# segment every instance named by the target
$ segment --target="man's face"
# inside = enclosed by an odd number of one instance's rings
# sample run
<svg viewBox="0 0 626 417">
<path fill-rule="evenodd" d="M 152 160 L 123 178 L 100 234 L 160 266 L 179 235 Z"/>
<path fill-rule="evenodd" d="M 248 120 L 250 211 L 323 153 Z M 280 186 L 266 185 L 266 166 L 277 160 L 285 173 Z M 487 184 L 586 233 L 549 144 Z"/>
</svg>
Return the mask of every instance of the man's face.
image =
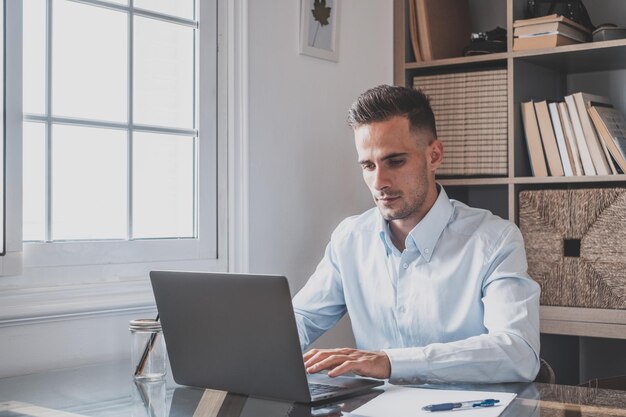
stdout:
<svg viewBox="0 0 626 417">
<path fill-rule="evenodd" d="M 416 224 L 429 210 L 436 192 L 434 174 L 442 158 L 442 145 L 437 139 L 427 146 L 429 139 L 410 131 L 407 117 L 394 117 L 389 120 L 363 125 L 355 129 L 355 140 L 359 163 L 362 167 L 363 177 L 383 217 L 388 221 L 405 220 Z"/>
</svg>

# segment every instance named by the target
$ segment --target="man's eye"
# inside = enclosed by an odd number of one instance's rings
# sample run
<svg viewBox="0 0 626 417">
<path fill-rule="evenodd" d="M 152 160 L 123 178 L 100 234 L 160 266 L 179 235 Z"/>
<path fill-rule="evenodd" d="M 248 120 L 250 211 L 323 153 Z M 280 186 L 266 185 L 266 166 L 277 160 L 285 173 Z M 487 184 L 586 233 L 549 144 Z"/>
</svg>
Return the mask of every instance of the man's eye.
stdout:
<svg viewBox="0 0 626 417">
<path fill-rule="evenodd" d="M 388 161 L 391 166 L 398 166 L 403 164 L 404 163 L 404 159 L 392 159 Z"/>
<path fill-rule="evenodd" d="M 362 169 L 365 170 L 370 170 L 374 169 L 374 165 L 372 164 L 362 164 Z"/>
</svg>

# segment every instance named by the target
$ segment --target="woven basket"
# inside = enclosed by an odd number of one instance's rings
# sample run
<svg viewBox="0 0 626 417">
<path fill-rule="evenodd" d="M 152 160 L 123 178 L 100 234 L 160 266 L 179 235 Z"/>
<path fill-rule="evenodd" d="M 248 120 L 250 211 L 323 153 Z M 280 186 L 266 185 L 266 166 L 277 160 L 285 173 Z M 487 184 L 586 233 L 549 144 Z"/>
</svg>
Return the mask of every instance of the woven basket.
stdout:
<svg viewBox="0 0 626 417">
<path fill-rule="evenodd" d="M 519 224 L 524 238 L 529 267 L 528 273 L 541 285 L 541 305 L 568 306 L 610 309 L 626 309 L 626 188 L 609 188 L 602 189 L 547 190 L 525 191 L 519 193 Z"/>
</svg>

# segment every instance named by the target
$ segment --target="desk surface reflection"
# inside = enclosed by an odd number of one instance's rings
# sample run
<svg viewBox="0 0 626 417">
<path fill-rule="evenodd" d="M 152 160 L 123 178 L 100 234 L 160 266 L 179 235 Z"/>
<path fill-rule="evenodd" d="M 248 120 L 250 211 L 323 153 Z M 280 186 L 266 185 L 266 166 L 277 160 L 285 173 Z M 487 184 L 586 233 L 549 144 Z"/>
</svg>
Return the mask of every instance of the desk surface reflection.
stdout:
<svg viewBox="0 0 626 417">
<path fill-rule="evenodd" d="M 0 379 L 0 417 L 23 417 L 27 416 L 66 417 L 92 416 L 99 417 L 275 417 L 341 416 L 353 411 L 382 393 L 378 388 L 359 396 L 347 398 L 330 403 L 312 406 L 247 397 L 218 391 L 205 390 L 177 386 L 169 376 L 164 381 L 135 383 L 130 374 L 128 362 L 117 362 Z M 429 386 L 433 389 L 461 389 L 466 390 L 515 392 L 519 396 L 501 413 L 503 417 L 545 416 L 552 417 L 588 416 L 599 417 L 626 417 L 626 392 L 610 390 L 530 383 L 525 384 L 469 385 Z M 389 410 L 389 415 L 403 414 L 398 410 Z"/>
</svg>

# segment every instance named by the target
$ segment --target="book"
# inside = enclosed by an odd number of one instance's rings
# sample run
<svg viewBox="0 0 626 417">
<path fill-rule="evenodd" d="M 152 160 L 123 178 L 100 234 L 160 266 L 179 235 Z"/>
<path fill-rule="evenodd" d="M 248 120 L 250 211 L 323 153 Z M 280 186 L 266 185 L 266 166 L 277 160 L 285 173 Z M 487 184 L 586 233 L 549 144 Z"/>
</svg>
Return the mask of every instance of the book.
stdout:
<svg viewBox="0 0 626 417">
<path fill-rule="evenodd" d="M 469 44 L 471 32 L 469 17 L 469 5 L 468 0 L 415 0 L 418 23 L 418 33 L 419 43 L 422 59 L 425 61 L 462 56 L 463 48 Z"/>
<path fill-rule="evenodd" d="M 542 143 L 549 170 L 551 176 L 563 176 L 564 174 L 563 166 L 561 160 L 548 109 L 547 100 L 534 102 L 535 111 L 540 133 Z"/>
<path fill-rule="evenodd" d="M 541 35 L 560 34 L 577 40 L 581 42 L 585 42 L 589 41 L 590 37 L 588 32 L 584 32 L 578 29 L 561 22 L 549 22 L 545 23 L 519 27 L 514 29 L 514 37 L 525 37 Z"/>
<path fill-rule="evenodd" d="M 602 139 L 596 129 L 596 134 L 601 145 L 609 166 L 611 174 L 616 175 L 617 173 L 617 169 L 615 165 L 614 159 L 611 155 L 606 144 Z M 594 128 L 595 130 L 595 125 Z"/>
<path fill-rule="evenodd" d="M 409 0 L 409 17 L 410 35 L 410 39 L 416 63 L 422 61 L 421 51 L 420 51 L 418 35 L 418 23 L 416 7 L 414 0 Z"/>
<path fill-rule="evenodd" d="M 562 22 L 583 32 L 587 33 L 591 33 L 590 29 L 564 16 L 556 14 L 549 15 L 533 18 L 527 19 L 522 19 L 514 21 L 513 26 L 515 28 L 532 25 L 542 24 L 545 23 Z"/>
<path fill-rule="evenodd" d="M 596 171 L 587 145 L 576 106 L 573 97 L 570 95 L 564 98 L 566 103 L 568 112 L 571 122 L 579 153 L 583 168 L 584 175 L 596 175 Z"/>
<path fill-rule="evenodd" d="M 573 159 L 565 138 L 561 124 L 560 117 L 558 111 L 558 103 L 549 103 L 548 106 L 556 140 L 565 176 L 574 176 L 573 167 Z"/>
<path fill-rule="evenodd" d="M 572 94 L 578 113 L 586 142 L 597 174 L 600 175 L 610 175 L 610 167 L 601 144 L 596 134 L 595 130 L 588 113 L 587 108 L 591 102 L 612 105 L 609 99 L 600 96 L 580 92 Z"/>
<path fill-rule="evenodd" d="M 593 105 L 589 107 L 589 113 L 601 139 L 603 140 L 612 156 L 622 171 L 626 174 L 626 122 L 622 114 L 617 110 L 611 107 L 597 106 Z"/>
<path fill-rule="evenodd" d="M 564 175 L 563 166 L 561 160 L 560 153 L 549 114 L 547 101 L 543 100 L 544 101 L 534 101 L 534 105 L 537 122 L 539 128 L 541 141 L 543 146 L 545 156 L 548 167 L 549 175 L 554 176 L 560 176 Z"/>
<path fill-rule="evenodd" d="M 533 101 L 521 103 L 522 120 L 529 154 L 532 172 L 535 177 L 544 177 L 548 175 L 541 138 L 534 107 Z"/>
<path fill-rule="evenodd" d="M 569 38 L 577 43 L 581 43 L 588 42 L 582 34 L 568 34 L 554 31 L 552 32 L 547 32 L 531 34 L 523 35 L 516 35 L 514 39 L 533 39 L 539 37 L 544 37 L 554 35 L 560 35 L 564 37 Z M 562 45 L 566 45 L 566 43 L 561 42 Z M 559 44 L 555 46 L 560 46 Z M 524 44 L 522 41 L 522 45 Z M 519 41 L 518 44 L 519 46 Z"/>
<path fill-rule="evenodd" d="M 579 176 L 584 175 L 579 153 L 571 122 L 565 102 L 561 102 L 557 105 L 560 118 L 561 125 L 566 142 L 571 153 L 573 163 L 572 166 L 574 175 Z"/>
<path fill-rule="evenodd" d="M 538 49 L 551 48 L 559 46 L 570 45 L 580 43 L 580 42 L 567 36 L 560 34 L 552 34 L 550 35 L 534 36 L 530 37 L 514 38 L 513 49 L 514 51 L 518 51 Z"/>
</svg>

